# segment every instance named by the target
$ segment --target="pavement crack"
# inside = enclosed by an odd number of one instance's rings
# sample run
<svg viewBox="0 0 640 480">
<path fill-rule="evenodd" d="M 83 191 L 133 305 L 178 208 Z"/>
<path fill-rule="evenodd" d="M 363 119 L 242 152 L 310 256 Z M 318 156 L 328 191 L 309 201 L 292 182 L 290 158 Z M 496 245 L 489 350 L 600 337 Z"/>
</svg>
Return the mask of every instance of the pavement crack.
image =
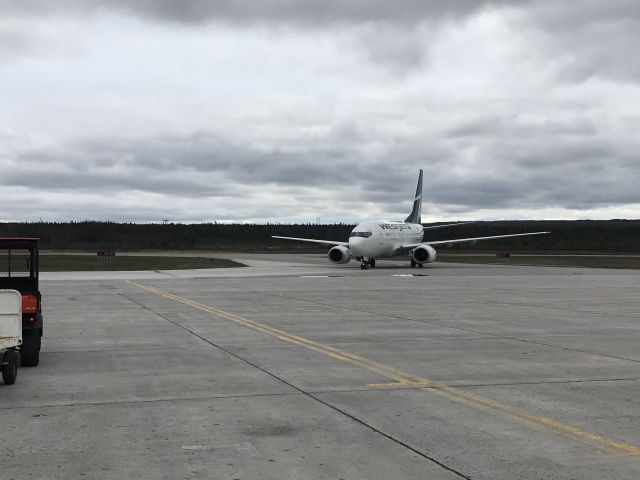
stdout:
<svg viewBox="0 0 640 480">
<path fill-rule="evenodd" d="M 186 402 L 191 401 L 214 400 L 234 399 L 245 398 L 279 397 L 290 396 L 299 396 L 300 392 L 288 392 L 284 393 L 270 393 L 258 394 L 236 395 L 217 395 L 190 397 L 171 397 L 158 399 L 109 401 L 99 402 L 77 402 L 54 404 L 30 405 L 4 408 L 3 410 L 20 410 L 46 408 L 96 406 L 108 406 L 129 405 L 142 404 Z"/>
</svg>

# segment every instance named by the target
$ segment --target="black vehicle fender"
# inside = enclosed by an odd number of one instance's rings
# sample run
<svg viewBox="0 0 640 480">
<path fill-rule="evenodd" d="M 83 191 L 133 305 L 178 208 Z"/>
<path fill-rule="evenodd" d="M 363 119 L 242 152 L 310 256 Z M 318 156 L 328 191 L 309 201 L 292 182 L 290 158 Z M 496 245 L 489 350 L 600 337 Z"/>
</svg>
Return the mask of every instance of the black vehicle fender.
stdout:
<svg viewBox="0 0 640 480">
<path fill-rule="evenodd" d="M 26 319 L 34 316 L 31 314 L 23 314 L 22 321 L 22 327 L 23 331 L 39 330 L 42 336 L 43 324 L 43 316 L 41 312 L 37 312 L 35 316 L 36 316 L 36 322 L 30 322 Z"/>
</svg>

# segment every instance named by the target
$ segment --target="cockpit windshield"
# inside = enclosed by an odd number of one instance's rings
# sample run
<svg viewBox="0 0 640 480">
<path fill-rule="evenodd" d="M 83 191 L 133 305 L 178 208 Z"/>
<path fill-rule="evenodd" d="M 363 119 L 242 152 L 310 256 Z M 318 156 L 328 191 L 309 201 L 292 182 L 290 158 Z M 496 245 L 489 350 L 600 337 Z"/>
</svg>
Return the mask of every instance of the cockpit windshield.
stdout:
<svg viewBox="0 0 640 480">
<path fill-rule="evenodd" d="M 350 237 L 361 237 L 368 238 L 372 236 L 372 232 L 365 231 L 361 231 L 357 232 L 353 231 L 355 232 L 351 232 Z"/>
</svg>

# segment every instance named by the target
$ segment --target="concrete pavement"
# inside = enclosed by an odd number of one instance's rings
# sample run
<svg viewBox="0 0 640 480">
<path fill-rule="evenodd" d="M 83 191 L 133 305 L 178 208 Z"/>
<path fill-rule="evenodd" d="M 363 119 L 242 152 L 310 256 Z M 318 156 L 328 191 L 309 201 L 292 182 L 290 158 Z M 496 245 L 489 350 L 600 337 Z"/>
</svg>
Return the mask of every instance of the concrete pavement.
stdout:
<svg viewBox="0 0 640 480">
<path fill-rule="evenodd" d="M 381 268 L 361 272 L 356 264 L 345 268 L 272 258 L 243 259 L 255 263 L 239 277 L 228 269 L 191 279 L 186 272 L 152 277 L 136 274 L 119 277 L 48 277 L 43 283 L 46 328 L 40 367 L 22 370 L 13 387 L 0 386 L 0 439 L 6 446 L 2 466 L 3 478 L 299 478 L 443 478 L 640 479 L 640 274 L 630 271 L 438 264 L 416 271 L 396 262 L 380 262 Z"/>
</svg>

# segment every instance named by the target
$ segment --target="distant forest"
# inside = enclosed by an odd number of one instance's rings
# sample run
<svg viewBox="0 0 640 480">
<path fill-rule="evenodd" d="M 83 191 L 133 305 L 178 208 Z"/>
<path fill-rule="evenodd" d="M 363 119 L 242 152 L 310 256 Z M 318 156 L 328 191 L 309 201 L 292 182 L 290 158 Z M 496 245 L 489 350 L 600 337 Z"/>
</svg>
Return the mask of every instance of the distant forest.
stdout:
<svg viewBox="0 0 640 480">
<path fill-rule="evenodd" d="M 274 235 L 334 240 L 346 240 L 354 225 L 342 224 L 232 224 L 213 223 L 199 224 L 142 224 L 87 221 L 62 223 L 39 222 L 29 223 L 0 223 L 0 237 L 41 237 L 41 249 L 96 251 L 109 248 L 117 251 L 144 250 L 186 250 L 322 252 L 325 247 L 299 242 L 276 240 L 269 238 Z M 563 252 L 640 253 L 640 220 L 586 221 L 507 221 L 481 222 L 425 232 L 425 240 L 436 240 L 496 235 L 525 232 L 550 231 L 551 235 L 519 238 L 479 243 L 475 245 L 462 244 L 441 248 L 443 253 L 464 251 Z"/>
</svg>

